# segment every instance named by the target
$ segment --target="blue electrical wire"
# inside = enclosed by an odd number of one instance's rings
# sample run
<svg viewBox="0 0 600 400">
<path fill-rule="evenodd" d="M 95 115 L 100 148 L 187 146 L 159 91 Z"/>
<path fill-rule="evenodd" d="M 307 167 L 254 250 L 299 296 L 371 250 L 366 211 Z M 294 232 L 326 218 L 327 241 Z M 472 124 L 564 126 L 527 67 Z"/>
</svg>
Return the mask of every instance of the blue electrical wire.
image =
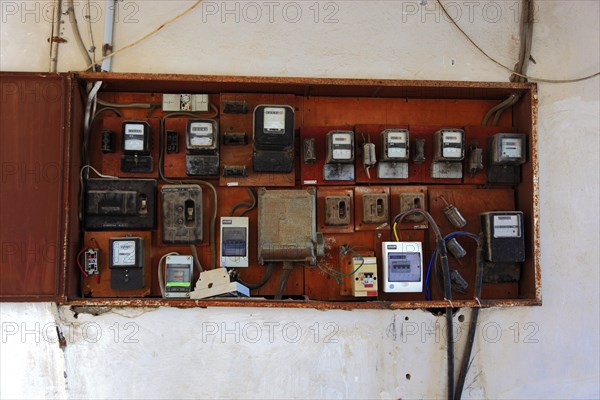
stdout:
<svg viewBox="0 0 600 400">
<path fill-rule="evenodd" d="M 425 290 L 426 300 L 430 301 L 431 298 L 428 287 L 430 275 L 433 263 L 437 255 L 437 249 L 434 249 L 428 264 L 426 277 L 425 282 Z M 457 231 L 449 234 L 444 237 L 444 241 L 447 241 L 455 237 L 460 236 L 467 236 L 473 239 L 473 240 L 478 241 L 479 237 L 472 233 L 464 231 Z"/>
</svg>

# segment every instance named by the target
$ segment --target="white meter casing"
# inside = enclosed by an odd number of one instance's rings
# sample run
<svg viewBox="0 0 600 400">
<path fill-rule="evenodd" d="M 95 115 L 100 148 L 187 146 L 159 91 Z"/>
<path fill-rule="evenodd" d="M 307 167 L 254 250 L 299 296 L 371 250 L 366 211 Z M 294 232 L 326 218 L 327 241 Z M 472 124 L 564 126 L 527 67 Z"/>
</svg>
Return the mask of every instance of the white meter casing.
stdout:
<svg viewBox="0 0 600 400">
<path fill-rule="evenodd" d="M 165 291 L 164 298 L 190 298 L 191 284 L 193 273 L 193 260 L 192 256 L 170 255 L 166 257 L 165 266 Z"/>
<path fill-rule="evenodd" d="M 380 133 L 382 145 L 381 150 L 381 161 L 409 161 L 409 131 L 405 129 L 387 129 Z"/>
<path fill-rule="evenodd" d="M 191 119 L 187 121 L 186 143 L 186 147 L 189 153 L 196 153 L 200 152 L 204 153 L 216 150 L 218 146 L 218 140 L 217 136 L 218 132 L 218 127 L 216 121 L 212 120 L 207 120 Z"/>
<path fill-rule="evenodd" d="M 383 272 L 384 277 L 383 288 L 384 292 L 423 292 L 423 276 L 422 245 L 420 242 L 382 242 Z"/>
<path fill-rule="evenodd" d="M 221 217 L 220 240 L 221 267 L 248 267 L 248 243 L 249 221 L 248 217 Z"/>
<path fill-rule="evenodd" d="M 464 158 L 464 131 L 460 129 L 441 129 L 434 133 L 434 154 L 433 161 L 446 161 L 450 162 L 457 161 L 462 161 Z"/>
<path fill-rule="evenodd" d="M 327 159 L 326 163 L 353 163 L 354 159 L 354 131 L 332 131 L 327 134 L 327 144 L 328 148 Z"/>
</svg>

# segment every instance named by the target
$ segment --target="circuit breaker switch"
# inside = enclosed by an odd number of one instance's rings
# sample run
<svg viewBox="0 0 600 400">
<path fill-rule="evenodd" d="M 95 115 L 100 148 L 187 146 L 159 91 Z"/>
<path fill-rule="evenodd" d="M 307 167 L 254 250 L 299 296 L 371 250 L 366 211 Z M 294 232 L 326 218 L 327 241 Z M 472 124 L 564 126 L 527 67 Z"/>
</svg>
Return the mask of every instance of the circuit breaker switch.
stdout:
<svg viewBox="0 0 600 400">
<path fill-rule="evenodd" d="M 352 277 L 352 296 L 357 297 L 374 297 L 378 295 L 377 268 L 377 257 L 353 257 L 352 271 L 356 271 Z"/>
</svg>

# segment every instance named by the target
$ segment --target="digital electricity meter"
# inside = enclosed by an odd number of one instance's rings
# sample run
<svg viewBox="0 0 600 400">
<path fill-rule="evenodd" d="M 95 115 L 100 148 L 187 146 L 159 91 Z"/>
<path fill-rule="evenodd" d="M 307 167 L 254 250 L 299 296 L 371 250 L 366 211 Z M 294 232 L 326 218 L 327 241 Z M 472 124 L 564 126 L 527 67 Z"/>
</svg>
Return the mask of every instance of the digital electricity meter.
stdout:
<svg viewBox="0 0 600 400">
<path fill-rule="evenodd" d="M 111 271 L 111 288 L 115 290 L 129 290 L 140 289 L 144 287 L 144 261 L 143 246 L 144 240 L 140 237 L 119 237 L 119 238 L 109 238 L 109 267 Z"/>
<path fill-rule="evenodd" d="M 381 134 L 381 161 L 409 161 L 409 131 L 405 129 L 386 129 Z"/>
<path fill-rule="evenodd" d="M 170 255 L 166 257 L 165 264 L 164 287 L 165 289 L 164 298 L 190 298 L 191 284 L 193 273 L 193 260 L 192 256 Z"/>
<path fill-rule="evenodd" d="M 248 267 L 248 233 L 249 221 L 248 217 L 221 217 L 221 267 Z"/>
<path fill-rule="evenodd" d="M 492 163 L 498 165 L 520 165 L 526 162 L 526 134 L 498 133 L 492 137 L 491 158 Z"/>
<path fill-rule="evenodd" d="M 192 176 L 207 176 L 219 174 L 218 132 L 219 132 L 218 124 L 215 120 L 209 119 L 188 119 L 186 127 L 186 174 Z"/>
<path fill-rule="evenodd" d="M 253 137 L 254 141 L 253 162 L 253 169 L 257 172 L 274 172 L 287 173 L 292 171 L 294 164 L 294 156 L 293 152 L 294 138 L 294 109 L 288 105 L 258 105 L 254 111 L 254 126 Z"/>
<path fill-rule="evenodd" d="M 148 155 L 150 152 L 150 127 L 147 122 L 135 121 L 125 121 L 122 126 L 123 128 L 123 154 L 129 154 Z"/>
<path fill-rule="evenodd" d="M 218 137 L 217 139 L 218 130 L 216 121 L 212 120 L 194 120 L 187 120 L 187 132 L 186 130 L 187 147 L 188 151 L 207 151 L 216 150 L 218 143 Z"/>
<path fill-rule="evenodd" d="M 332 131 L 327 134 L 327 146 L 328 150 L 326 163 L 353 163 L 354 159 L 354 131 Z"/>
<path fill-rule="evenodd" d="M 461 161 L 464 157 L 464 131 L 459 129 L 441 129 L 434 133 L 434 161 Z"/>
<path fill-rule="evenodd" d="M 422 292 L 423 288 L 422 246 L 420 242 L 382 242 L 383 271 L 384 279 L 383 288 L 384 292 Z"/>
</svg>

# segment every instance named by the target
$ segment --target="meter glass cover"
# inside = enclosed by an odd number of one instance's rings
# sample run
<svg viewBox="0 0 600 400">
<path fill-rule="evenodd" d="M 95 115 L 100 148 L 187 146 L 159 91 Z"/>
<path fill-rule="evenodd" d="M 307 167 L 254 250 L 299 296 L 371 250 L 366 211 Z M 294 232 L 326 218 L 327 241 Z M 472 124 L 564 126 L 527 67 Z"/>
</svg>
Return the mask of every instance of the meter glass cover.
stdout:
<svg viewBox="0 0 600 400">
<path fill-rule="evenodd" d="M 332 158 L 336 160 L 352 160 L 352 138 L 350 133 L 334 133 L 332 136 Z"/>
<path fill-rule="evenodd" d="M 119 240 L 117 241 L 113 241 L 112 258 L 113 256 L 112 263 L 113 266 L 134 266 L 136 261 L 136 245 L 135 241 L 131 240 Z"/>
<path fill-rule="evenodd" d="M 406 156 L 407 140 L 405 131 L 393 131 L 387 133 L 388 158 L 405 158 Z"/>
<path fill-rule="evenodd" d="M 501 141 L 501 154 L 503 158 L 518 159 L 522 157 L 522 138 L 503 138 Z"/>
<path fill-rule="evenodd" d="M 421 280 L 420 261 L 420 253 L 388 253 L 388 282 L 418 282 Z"/>
<path fill-rule="evenodd" d="M 494 231 L 493 236 L 496 238 L 517 238 L 521 237 L 521 223 L 520 219 L 518 215 L 502 215 L 498 216 L 493 216 L 493 225 Z"/>
<path fill-rule="evenodd" d="M 171 282 L 191 282 L 190 273 L 190 269 L 188 265 L 178 264 L 173 265 L 169 265 L 167 269 L 167 284 Z"/>
<path fill-rule="evenodd" d="M 222 240 L 222 256 L 227 257 L 246 257 L 246 239 L 247 241 L 246 228 L 244 227 L 224 227 L 222 230 L 223 239 Z"/>
<path fill-rule="evenodd" d="M 192 147 L 204 147 L 213 145 L 213 124 L 209 122 L 193 122 L 190 124 L 189 141 L 189 145 Z"/>
<path fill-rule="evenodd" d="M 272 133 L 281 134 L 285 133 L 285 108 L 275 107 L 265 107 L 263 113 L 263 129 L 265 133 Z"/>
<path fill-rule="evenodd" d="M 144 136 L 145 128 L 143 124 L 125 124 L 124 141 L 124 149 L 127 151 L 144 151 Z"/>
<path fill-rule="evenodd" d="M 463 137 L 461 131 L 443 131 L 441 136 L 442 144 L 442 157 L 449 159 L 460 159 L 462 156 L 462 149 Z"/>
</svg>

